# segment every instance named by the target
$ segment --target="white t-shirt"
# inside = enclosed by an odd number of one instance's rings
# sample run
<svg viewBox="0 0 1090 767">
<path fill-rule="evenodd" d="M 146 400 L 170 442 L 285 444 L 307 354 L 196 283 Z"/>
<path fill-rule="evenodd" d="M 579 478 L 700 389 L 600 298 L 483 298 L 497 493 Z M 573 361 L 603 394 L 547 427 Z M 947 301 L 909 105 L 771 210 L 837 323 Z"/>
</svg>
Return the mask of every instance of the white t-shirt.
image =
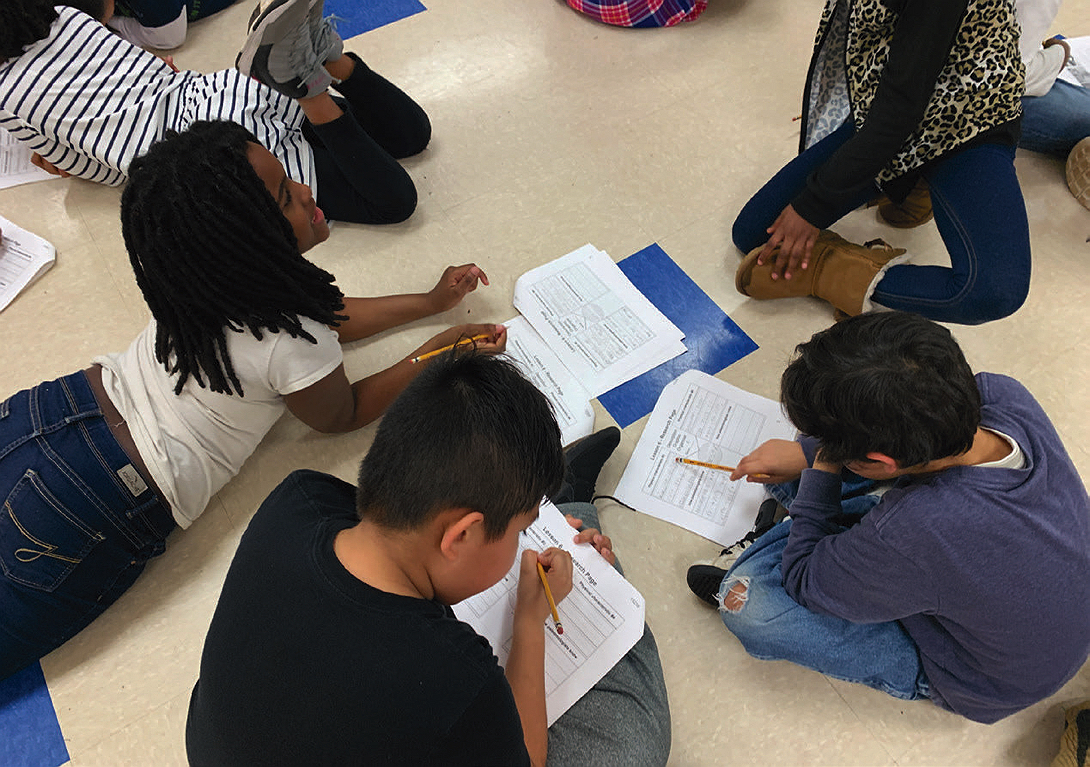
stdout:
<svg viewBox="0 0 1090 767">
<path fill-rule="evenodd" d="M 300 316 L 301 326 L 317 340 L 316 345 L 304 338 L 293 338 L 286 332 L 264 332 L 260 342 L 248 332 L 226 332 L 228 353 L 245 396 L 221 394 L 199 386 L 191 375 L 180 394 L 173 393 L 178 376 L 168 374 L 164 366 L 154 358 L 156 325 L 153 319 L 125 352 L 101 356 L 93 361 L 103 366 L 102 380 L 106 392 L 129 427 L 138 450 L 153 478 L 168 500 L 175 520 L 184 529 L 202 513 L 213 495 L 236 474 L 286 408 L 282 398 L 318 382 L 342 364 L 343 355 L 335 330 Z"/>
<path fill-rule="evenodd" d="M 1048 93 L 1064 65 L 1065 55 L 1062 46 L 1052 46 L 1046 49 L 1042 47 L 1060 7 L 1062 0 L 1016 0 L 1015 7 L 1016 17 L 1021 27 L 1021 34 L 1019 44 L 1021 56 L 1026 67 L 1026 96 L 1042 96 Z"/>
</svg>

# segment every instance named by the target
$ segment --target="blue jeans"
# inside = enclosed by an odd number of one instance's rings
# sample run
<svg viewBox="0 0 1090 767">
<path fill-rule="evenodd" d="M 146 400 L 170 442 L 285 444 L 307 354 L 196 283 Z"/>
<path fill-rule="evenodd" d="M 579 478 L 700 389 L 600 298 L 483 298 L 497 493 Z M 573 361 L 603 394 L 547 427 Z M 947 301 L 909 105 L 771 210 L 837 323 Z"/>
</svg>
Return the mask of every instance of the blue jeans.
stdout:
<svg viewBox="0 0 1090 767">
<path fill-rule="evenodd" d="M 877 286 L 871 300 L 888 308 L 915 312 L 938 321 L 966 324 L 978 324 L 1011 315 L 1022 305 L 1028 293 L 1030 274 L 1030 250 L 1028 220 L 1013 163 L 1015 149 L 991 143 L 959 151 L 927 167 L 922 174 L 929 183 L 936 224 L 950 256 L 951 267 L 902 265 L 890 267 Z M 855 133 L 854 126 L 849 122 L 787 163 L 743 208 L 733 226 L 733 242 L 743 252 L 749 252 L 768 241 L 767 228 L 805 187 L 806 179 Z M 850 200 L 837 215 L 837 220 L 877 196 L 877 187 L 862 191 L 858 199 Z"/>
<path fill-rule="evenodd" d="M 1025 96 L 1022 100 L 1023 108 L 1022 131 L 1019 146 L 1029 150 L 1066 158 L 1076 143 L 1090 135 L 1090 88 L 1080 87 L 1058 79 L 1047 94 L 1037 97 Z"/>
<path fill-rule="evenodd" d="M 19 392 L 0 404 L 0 521 L 0 680 L 61 645 L 96 618 L 133 583 L 149 559 L 165 551 L 165 538 L 175 525 L 169 509 L 149 487 L 135 496 L 122 477 L 132 475 L 131 461 L 110 431 L 83 371 Z"/>
<path fill-rule="evenodd" d="M 929 686 L 920 662 L 917 647 L 898 621 L 862 624 L 809 611 L 791 598 L 782 587 L 781 561 L 792 523 L 789 517 L 763 535 L 742 554 L 724 578 L 719 594 L 720 605 L 732 590 L 744 590 L 744 600 L 728 600 L 729 607 L 720 607 L 720 616 L 724 624 L 739 640 L 750 655 L 763 660 L 787 660 L 841 680 L 860 683 L 906 700 L 929 697 Z M 847 522 L 859 517 L 877 503 L 878 496 L 864 494 L 866 480 L 855 479 L 844 486 L 845 501 L 843 507 Z M 797 482 L 771 488 L 773 497 L 789 506 L 797 487 Z"/>
</svg>

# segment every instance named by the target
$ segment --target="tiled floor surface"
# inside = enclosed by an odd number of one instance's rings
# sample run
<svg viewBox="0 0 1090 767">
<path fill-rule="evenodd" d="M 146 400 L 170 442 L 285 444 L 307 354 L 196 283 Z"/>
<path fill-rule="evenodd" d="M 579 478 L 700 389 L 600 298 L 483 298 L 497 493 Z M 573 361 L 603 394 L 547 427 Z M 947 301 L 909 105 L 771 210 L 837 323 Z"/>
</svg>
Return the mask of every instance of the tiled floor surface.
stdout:
<svg viewBox="0 0 1090 767">
<path fill-rule="evenodd" d="M 435 138 L 427 151 L 406 163 L 420 190 L 420 208 L 408 223 L 392 227 L 336 226 L 330 240 L 309 253 L 351 295 L 427 289 L 446 264 L 477 261 L 493 281 L 452 312 L 348 349 L 348 374 L 364 374 L 392 361 L 448 323 L 508 319 L 514 280 L 524 271 L 591 241 L 618 259 L 657 241 L 762 347 L 720 375 L 729 382 L 770 397 L 792 347 L 832 321 L 828 306 L 812 300 L 746 302 L 732 287 L 738 255 L 729 242 L 729 225 L 743 203 L 796 149 L 800 92 L 822 3 L 818 0 L 715 0 L 698 23 L 668 30 L 622 31 L 573 14 L 560 0 L 432 0 L 427 11 L 349 41 L 348 47 L 418 99 L 432 117 Z M 674 765 L 1045 765 L 1055 752 L 1065 705 L 1090 696 L 1090 666 L 1053 697 L 991 728 L 970 723 L 924 702 L 909 704 L 790 665 L 753 661 L 684 585 L 685 567 L 717 547 L 683 530 L 605 503 L 602 517 L 632 581 L 647 598 L 649 622 L 658 637 L 673 708 Z M 267 492 L 293 467 L 321 468 L 350 479 L 374 431 L 322 437 L 286 416 L 191 529 L 173 536 L 168 551 L 117 605 L 81 635 L 42 661 L 74 766 L 183 765 L 183 731 L 188 696 L 197 673 L 201 643 L 229 560 L 248 519 Z M 57 244 L 57 266 L 0 315 L 0 392 L 7 393 L 86 366 L 94 354 L 124 348 L 148 318 L 124 253 L 118 225 L 118 191 L 68 179 L 0 191 L 0 213 Z M 1090 214 L 1067 193 L 1060 162 L 1022 152 L 1016 162 L 1029 209 L 1035 262 L 1030 300 L 1014 317 L 980 327 L 953 328 L 975 368 L 1011 374 L 1029 386 L 1053 418 L 1084 477 L 1090 469 L 1090 339 Z M 194 28 L 175 58 L 180 66 L 205 71 L 231 66 L 250 11 L 246 0 Z M 873 212 L 855 212 L 838 229 L 855 242 L 881 235 L 926 262 L 946 258 L 933 225 L 905 233 L 876 223 Z M 1070 35 L 1090 35 L 1090 0 L 1068 0 L 1055 28 Z M 627 427 L 621 447 L 607 466 L 598 488 L 612 490 L 645 423 Z M 611 421 L 599 407 L 598 427 Z"/>
</svg>

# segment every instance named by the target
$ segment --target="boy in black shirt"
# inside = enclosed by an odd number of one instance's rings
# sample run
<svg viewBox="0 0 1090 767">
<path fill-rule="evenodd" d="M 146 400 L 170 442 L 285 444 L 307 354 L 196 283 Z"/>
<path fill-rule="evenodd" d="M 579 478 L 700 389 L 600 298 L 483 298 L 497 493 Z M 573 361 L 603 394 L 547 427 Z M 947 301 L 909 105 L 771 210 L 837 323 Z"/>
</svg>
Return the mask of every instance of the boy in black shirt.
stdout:
<svg viewBox="0 0 1090 767">
<path fill-rule="evenodd" d="M 540 498 L 558 487 L 565 472 L 557 427 L 545 398 L 508 363 L 488 356 L 448 356 L 431 364 L 389 409 L 360 468 L 359 491 L 339 479 L 311 471 L 295 471 L 266 500 L 247 529 L 231 566 L 208 634 L 187 723 L 187 750 L 192 765 L 269 764 L 542 765 L 552 740 L 555 759 L 574 752 L 599 764 L 664 764 L 669 750 L 669 718 L 658 655 L 649 631 L 597 686 L 547 732 L 544 684 L 544 625 L 550 609 L 537 575 L 538 561 L 545 567 L 554 596 L 563 599 L 573 584 L 571 556 L 560 549 L 524 553 L 514 613 L 514 636 L 506 671 L 499 666 L 487 641 L 455 618 L 449 606 L 494 585 L 514 562 L 519 533 L 536 519 Z M 579 535 L 612 560 L 610 540 L 588 525 Z M 593 705 L 597 689 L 609 690 L 609 705 Z M 591 505 L 581 504 L 579 512 L 593 521 Z M 594 476 L 606 458 L 594 453 Z"/>
</svg>

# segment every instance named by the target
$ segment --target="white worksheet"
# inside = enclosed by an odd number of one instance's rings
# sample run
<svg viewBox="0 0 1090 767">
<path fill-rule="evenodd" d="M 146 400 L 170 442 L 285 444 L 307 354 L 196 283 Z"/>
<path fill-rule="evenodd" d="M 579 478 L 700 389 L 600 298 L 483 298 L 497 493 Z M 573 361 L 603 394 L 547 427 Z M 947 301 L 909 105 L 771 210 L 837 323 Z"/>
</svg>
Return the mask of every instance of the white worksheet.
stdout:
<svg viewBox="0 0 1090 767">
<path fill-rule="evenodd" d="M 1071 49 L 1071 56 L 1061 71 L 1059 78 L 1077 86 L 1090 87 L 1090 36 L 1072 38 L 1065 38 Z"/>
<path fill-rule="evenodd" d="M 761 501 L 765 498 L 764 485 L 742 481 L 731 482 L 727 471 L 677 463 L 678 456 L 731 467 L 768 438 L 794 439 L 796 432 L 777 402 L 742 390 L 702 372 L 690 369 L 664 388 L 614 494 L 619 500 L 642 512 L 680 526 L 728 547 L 751 530 Z"/>
<path fill-rule="evenodd" d="M 561 431 L 562 444 L 566 446 L 592 432 L 594 424 L 594 410 L 590 403 L 590 394 L 564 366 L 559 359 L 524 317 L 517 316 L 504 323 L 508 337 L 505 355 L 515 362 L 526 377 L 548 398 Z"/>
<path fill-rule="evenodd" d="M 0 240 L 0 310 L 6 308 L 19 292 L 32 283 L 53 265 L 56 252 L 54 246 L 42 238 L 16 225 L 0 216 L 0 232 L 3 236 Z"/>
<path fill-rule="evenodd" d="M 31 150 L 26 146 L 18 141 L 9 131 L 0 129 L 0 189 L 36 181 L 59 178 L 31 164 Z"/>
<path fill-rule="evenodd" d="M 587 388 L 591 397 L 596 397 L 686 351 L 682 332 L 634 287 L 608 255 L 588 244 L 569 254 L 523 274 L 516 283 L 513 304 L 553 350 L 569 372 Z"/>
<path fill-rule="evenodd" d="M 455 614 L 489 641 L 501 664 L 505 664 L 510 652 L 515 599 L 522 551 L 528 548 L 540 551 L 550 547 L 560 548 L 572 553 L 574 568 L 573 591 L 556 606 L 564 629 L 562 636 L 557 634 L 551 618 L 546 620 L 545 683 L 547 718 L 550 726 L 591 688 L 627 653 L 643 634 L 645 605 L 642 595 L 599 555 L 590 544 L 573 544 L 575 531 L 551 502 L 543 499 L 538 520 L 520 537 L 519 554 L 507 575 L 493 587 L 452 607 Z"/>
</svg>

